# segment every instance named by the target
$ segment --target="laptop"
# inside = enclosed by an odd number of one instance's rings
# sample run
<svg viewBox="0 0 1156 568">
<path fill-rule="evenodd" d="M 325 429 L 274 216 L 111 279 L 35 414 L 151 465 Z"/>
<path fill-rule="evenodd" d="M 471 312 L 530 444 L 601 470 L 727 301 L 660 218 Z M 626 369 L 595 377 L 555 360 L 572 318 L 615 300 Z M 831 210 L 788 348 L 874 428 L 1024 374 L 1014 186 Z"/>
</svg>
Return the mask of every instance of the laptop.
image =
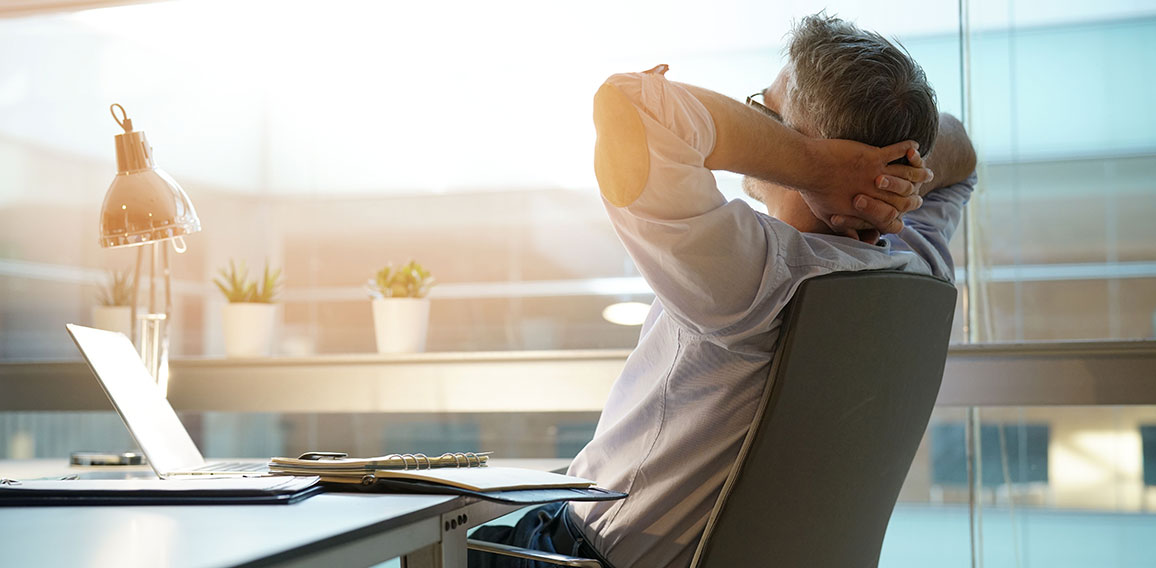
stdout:
<svg viewBox="0 0 1156 568">
<path fill-rule="evenodd" d="M 241 462 L 206 462 L 168 401 L 162 394 L 130 340 L 123 333 L 101 330 L 67 323 L 66 328 L 155 473 L 161 478 L 179 475 L 260 475 L 268 472 L 267 463 Z"/>
</svg>

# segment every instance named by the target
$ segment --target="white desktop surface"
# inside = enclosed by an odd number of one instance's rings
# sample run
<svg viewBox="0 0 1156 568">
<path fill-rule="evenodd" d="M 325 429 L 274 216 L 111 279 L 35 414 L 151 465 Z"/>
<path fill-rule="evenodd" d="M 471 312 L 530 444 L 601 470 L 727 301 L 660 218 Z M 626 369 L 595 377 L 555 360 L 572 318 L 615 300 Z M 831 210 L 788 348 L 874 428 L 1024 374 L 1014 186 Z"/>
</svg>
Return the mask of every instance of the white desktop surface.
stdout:
<svg viewBox="0 0 1156 568">
<path fill-rule="evenodd" d="M 455 508 L 453 496 L 322 494 L 291 505 L 192 506 L 0 507 L 0 548 L 5 566 L 133 567 L 137 566 L 202 567 L 235 566 L 252 562 L 273 563 L 290 559 L 295 551 L 304 554 L 342 545 L 368 531 L 401 527 L 414 520 L 433 519 L 407 536 L 408 543 L 391 552 L 395 557 L 439 541 L 439 514 Z"/>
<path fill-rule="evenodd" d="M 465 567 L 465 530 L 519 508 L 455 496 L 327 493 L 290 505 L 0 507 L 0 566 L 134 567 L 195 567 L 292 565 L 309 566 L 319 565 L 366 566 L 415 551 L 423 557 L 413 565 Z M 63 460 L 0 460 L 0 477 L 25 478 L 71 473 L 95 468 L 69 468 Z M 454 530 L 447 530 L 449 519 L 469 519 Z M 431 546 L 440 552 L 430 554 Z"/>
</svg>

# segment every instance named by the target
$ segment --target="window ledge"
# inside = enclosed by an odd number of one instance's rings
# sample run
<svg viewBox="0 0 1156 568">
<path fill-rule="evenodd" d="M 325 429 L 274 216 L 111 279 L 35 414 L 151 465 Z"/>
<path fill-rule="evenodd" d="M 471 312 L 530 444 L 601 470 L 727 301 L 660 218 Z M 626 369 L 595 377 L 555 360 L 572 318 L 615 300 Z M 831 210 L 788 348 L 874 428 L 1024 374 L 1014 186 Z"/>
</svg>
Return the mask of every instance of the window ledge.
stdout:
<svg viewBox="0 0 1156 568">
<path fill-rule="evenodd" d="M 172 360 L 169 400 L 176 409 L 183 411 L 277 412 L 600 412 L 612 384 L 624 365 L 629 350 L 566 351 L 438 353 L 395 355 L 357 354 L 286 358 L 240 359 L 195 358 Z M 1122 341 L 957 345 L 950 349 L 938 403 L 944 406 L 1156 405 L 1156 341 Z M 79 361 L 0 362 L 0 411 L 29 411 L 110 410 L 110 405 L 85 364 Z"/>
</svg>

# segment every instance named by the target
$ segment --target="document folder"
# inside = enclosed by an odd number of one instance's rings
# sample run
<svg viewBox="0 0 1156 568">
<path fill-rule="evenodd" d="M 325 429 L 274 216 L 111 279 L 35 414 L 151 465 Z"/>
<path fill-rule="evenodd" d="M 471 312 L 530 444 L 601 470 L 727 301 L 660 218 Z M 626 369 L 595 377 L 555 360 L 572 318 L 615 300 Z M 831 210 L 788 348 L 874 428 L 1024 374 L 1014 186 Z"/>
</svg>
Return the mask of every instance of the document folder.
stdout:
<svg viewBox="0 0 1156 568">
<path fill-rule="evenodd" d="M 299 502 L 324 490 L 316 476 L 298 477 L 279 476 L 275 477 L 200 477 L 193 479 L 154 479 L 82 480 L 76 479 L 0 480 L 0 506 L 53 506 L 124 505 L 172 505 L 287 504 Z"/>
</svg>

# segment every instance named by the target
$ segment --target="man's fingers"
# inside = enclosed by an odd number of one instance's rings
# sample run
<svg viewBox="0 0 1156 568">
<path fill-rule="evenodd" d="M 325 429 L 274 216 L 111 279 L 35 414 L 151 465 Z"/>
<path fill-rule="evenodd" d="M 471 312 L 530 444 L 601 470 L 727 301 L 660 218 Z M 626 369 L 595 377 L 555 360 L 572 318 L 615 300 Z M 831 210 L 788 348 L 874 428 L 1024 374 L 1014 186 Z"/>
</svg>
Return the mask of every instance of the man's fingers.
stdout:
<svg viewBox="0 0 1156 568">
<path fill-rule="evenodd" d="M 854 199 L 853 203 L 860 216 L 854 217 L 843 215 L 835 215 L 830 218 L 829 224 L 836 233 L 847 237 L 849 231 L 857 232 L 858 237 L 865 242 L 873 242 L 878 239 L 877 235 L 870 241 L 864 240 L 864 231 L 876 231 L 883 234 L 896 233 L 902 230 L 903 224 L 900 215 L 900 211 L 907 211 L 917 208 L 922 203 L 922 199 L 916 195 L 905 197 L 889 194 L 888 200 L 894 200 L 895 204 L 859 193 Z"/>
<path fill-rule="evenodd" d="M 881 148 L 885 163 L 889 163 L 898 159 L 906 157 L 908 150 L 918 150 L 918 143 L 912 140 L 906 140 Z"/>
<path fill-rule="evenodd" d="M 904 226 L 901 218 L 897 217 L 889 223 L 886 227 L 879 229 L 881 234 L 893 234 L 898 233 L 903 230 Z"/>
<path fill-rule="evenodd" d="M 916 184 L 921 183 L 925 183 L 932 180 L 934 175 L 931 170 L 924 167 L 915 167 L 897 164 L 886 166 L 883 170 L 885 174 L 895 177 L 901 178 Z"/>
<path fill-rule="evenodd" d="M 869 205 L 865 202 L 861 202 L 861 200 L 872 200 L 881 201 L 891 208 L 895 210 L 897 214 L 903 214 L 912 211 L 921 207 L 923 200 L 919 195 L 913 193 L 909 195 L 901 195 L 893 193 L 882 192 L 876 195 L 871 195 L 861 194 L 856 196 L 853 201 L 856 209 L 861 211 Z"/>
<path fill-rule="evenodd" d="M 893 195 L 893 199 L 900 200 L 895 205 L 891 203 L 860 194 L 855 197 L 853 202 L 856 209 L 860 214 L 861 219 L 866 221 L 874 228 L 885 234 L 901 231 L 904 224 L 899 220 L 900 212 L 910 210 L 910 205 L 922 200 L 918 196 L 902 197 Z"/>
<path fill-rule="evenodd" d="M 880 174 L 876 179 L 876 187 L 884 192 L 901 196 L 907 196 L 916 193 L 916 185 L 905 179 L 885 174 Z"/>
<path fill-rule="evenodd" d="M 858 231 L 872 230 L 876 227 L 870 223 L 862 219 L 840 215 L 835 215 L 831 217 L 829 225 L 838 235 L 854 238 L 858 238 Z"/>
<path fill-rule="evenodd" d="M 896 216 L 885 222 L 879 224 L 859 218 L 839 215 L 833 215 L 830 220 L 830 225 L 835 233 L 842 236 L 847 236 L 871 243 L 877 241 L 880 234 L 900 233 L 904 226 L 900 217 Z"/>
<path fill-rule="evenodd" d="M 924 163 L 923 158 L 916 149 L 909 149 L 906 154 L 907 160 L 910 165 L 916 168 L 924 168 Z"/>
</svg>

